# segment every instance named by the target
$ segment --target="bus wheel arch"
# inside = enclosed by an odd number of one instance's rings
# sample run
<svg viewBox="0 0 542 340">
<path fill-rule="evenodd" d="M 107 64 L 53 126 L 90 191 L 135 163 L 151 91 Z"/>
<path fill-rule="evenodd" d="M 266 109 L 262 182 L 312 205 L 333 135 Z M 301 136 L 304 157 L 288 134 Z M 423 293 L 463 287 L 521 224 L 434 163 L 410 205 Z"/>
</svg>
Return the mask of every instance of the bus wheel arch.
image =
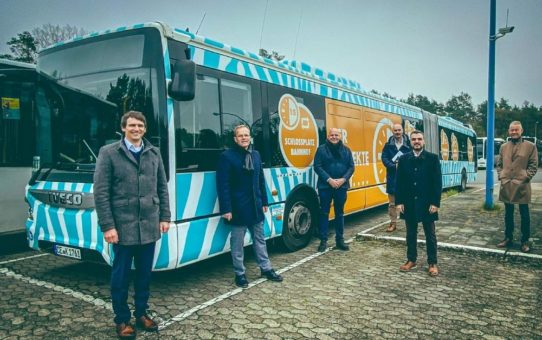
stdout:
<svg viewBox="0 0 542 340">
<path fill-rule="evenodd" d="M 319 204 L 318 197 L 314 189 L 307 185 L 300 185 L 294 188 L 288 196 L 285 204 L 283 225 L 281 241 L 284 247 L 287 251 L 295 251 L 307 246 L 318 227 L 319 215 Z"/>
<path fill-rule="evenodd" d="M 466 170 L 464 167 L 461 172 L 461 180 L 460 184 L 459 189 L 460 192 L 464 192 L 466 190 L 467 186 L 467 177 Z"/>
</svg>

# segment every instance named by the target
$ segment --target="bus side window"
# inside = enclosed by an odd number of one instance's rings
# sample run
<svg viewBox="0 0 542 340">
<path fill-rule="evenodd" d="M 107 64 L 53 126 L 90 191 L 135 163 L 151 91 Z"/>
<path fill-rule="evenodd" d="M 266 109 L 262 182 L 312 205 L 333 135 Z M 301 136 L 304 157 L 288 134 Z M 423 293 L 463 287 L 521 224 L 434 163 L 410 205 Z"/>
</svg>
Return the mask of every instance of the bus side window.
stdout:
<svg viewBox="0 0 542 340">
<path fill-rule="evenodd" d="M 233 129 L 237 126 L 243 124 L 251 127 L 253 123 L 253 105 L 251 85 L 249 84 L 233 81 L 225 79 L 221 79 L 220 85 L 222 106 L 222 122 L 223 126 L 222 133 L 222 145 L 226 147 L 232 147 L 234 142 L 233 139 Z"/>
<path fill-rule="evenodd" d="M 178 116 L 175 117 L 176 133 L 176 164 L 177 172 L 211 171 L 216 169 L 219 154 L 222 150 L 219 140 L 220 132 L 220 127 L 219 104 L 218 79 L 204 75 L 198 74 L 197 78 L 196 93 L 194 100 L 186 102 L 178 102 L 180 110 L 176 110 Z"/>
</svg>

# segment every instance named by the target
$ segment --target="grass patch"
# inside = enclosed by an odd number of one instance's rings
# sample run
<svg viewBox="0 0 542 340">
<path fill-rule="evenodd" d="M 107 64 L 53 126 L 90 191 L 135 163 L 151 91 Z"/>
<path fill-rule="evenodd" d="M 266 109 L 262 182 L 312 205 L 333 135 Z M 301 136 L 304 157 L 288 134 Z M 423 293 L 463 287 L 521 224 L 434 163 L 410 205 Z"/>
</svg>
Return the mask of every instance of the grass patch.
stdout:
<svg viewBox="0 0 542 340">
<path fill-rule="evenodd" d="M 484 202 L 481 207 L 483 211 L 498 211 L 502 210 L 502 206 L 498 204 L 494 204 L 493 207 L 490 207 Z"/>
<path fill-rule="evenodd" d="M 441 198 L 446 198 L 452 196 L 453 196 L 459 193 L 460 192 L 456 189 L 448 189 L 444 191 L 443 190 Z"/>
</svg>

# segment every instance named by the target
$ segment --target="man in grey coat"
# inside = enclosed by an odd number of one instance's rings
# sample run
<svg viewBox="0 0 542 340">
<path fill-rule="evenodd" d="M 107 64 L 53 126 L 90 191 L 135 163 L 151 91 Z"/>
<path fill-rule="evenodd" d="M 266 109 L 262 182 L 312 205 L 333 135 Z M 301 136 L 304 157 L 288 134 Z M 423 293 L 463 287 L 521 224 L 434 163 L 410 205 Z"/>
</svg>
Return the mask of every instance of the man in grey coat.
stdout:
<svg viewBox="0 0 542 340">
<path fill-rule="evenodd" d="M 130 323 L 131 315 L 127 302 L 130 270 L 133 262 L 135 267 L 134 290 L 134 298 L 136 326 L 146 331 L 157 331 L 157 325 L 147 314 L 150 282 L 156 241 L 160 239 L 160 232 L 164 233 L 169 230 L 170 215 L 167 181 L 160 151 L 143 137 L 146 131 L 146 120 L 142 112 L 130 111 L 121 116 L 121 127 L 125 137 L 121 141 L 101 147 L 97 161 L 94 177 L 94 191 L 95 203 L 98 220 L 106 242 L 113 244 L 113 265 L 111 275 L 111 285 L 112 303 L 115 316 L 116 331 L 119 338 L 133 338 L 136 334 L 135 328 Z"/>
<path fill-rule="evenodd" d="M 538 155 L 536 146 L 532 143 L 528 141 L 524 141 L 521 137 L 523 129 L 520 121 L 513 121 L 509 126 L 508 132 L 510 140 L 501 146 L 499 160 L 497 166 L 498 177 L 501 182 L 499 195 L 499 199 L 504 202 L 505 208 L 505 239 L 496 246 L 502 248 L 511 246 L 513 242 L 514 220 L 514 204 L 518 204 L 521 217 L 521 251 L 526 253 L 530 251 L 529 241 L 530 235 L 530 223 L 529 204 L 531 200 L 531 186 L 530 182 L 537 172 L 538 164 Z"/>
</svg>

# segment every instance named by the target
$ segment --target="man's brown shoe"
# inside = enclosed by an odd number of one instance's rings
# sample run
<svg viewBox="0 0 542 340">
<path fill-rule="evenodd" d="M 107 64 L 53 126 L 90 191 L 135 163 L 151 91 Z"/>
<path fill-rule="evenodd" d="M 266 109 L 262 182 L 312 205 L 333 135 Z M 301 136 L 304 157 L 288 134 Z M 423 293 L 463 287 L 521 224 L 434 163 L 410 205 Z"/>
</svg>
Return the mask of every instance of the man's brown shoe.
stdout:
<svg viewBox="0 0 542 340">
<path fill-rule="evenodd" d="M 416 266 L 416 262 L 408 261 L 406 263 L 400 266 L 400 271 L 405 272 L 407 272 L 415 268 Z"/>
<path fill-rule="evenodd" d="M 122 323 L 116 325 L 116 333 L 119 338 L 124 339 L 134 339 L 136 336 L 136 332 L 132 325 L 128 323 Z"/>
<path fill-rule="evenodd" d="M 520 247 L 521 252 L 526 253 L 530 252 L 530 247 L 528 242 L 524 242 L 523 244 L 522 242 L 521 249 Z"/>
<path fill-rule="evenodd" d="M 438 269 L 436 264 L 429 264 L 429 267 L 428 272 L 430 276 L 434 277 L 438 275 Z"/>
<path fill-rule="evenodd" d="M 392 232 L 396 230 L 396 222 L 390 222 L 390 223 L 387 229 L 386 228 L 386 232 Z"/>
<path fill-rule="evenodd" d="M 512 246 L 512 241 L 509 239 L 504 239 L 503 241 L 499 242 L 496 246 L 499 248 L 507 248 L 511 246 Z"/>
<path fill-rule="evenodd" d="M 157 331 L 158 329 L 158 325 L 152 319 L 145 315 L 142 316 L 136 319 L 136 326 L 141 329 L 145 331 Z"/>
</svg>

